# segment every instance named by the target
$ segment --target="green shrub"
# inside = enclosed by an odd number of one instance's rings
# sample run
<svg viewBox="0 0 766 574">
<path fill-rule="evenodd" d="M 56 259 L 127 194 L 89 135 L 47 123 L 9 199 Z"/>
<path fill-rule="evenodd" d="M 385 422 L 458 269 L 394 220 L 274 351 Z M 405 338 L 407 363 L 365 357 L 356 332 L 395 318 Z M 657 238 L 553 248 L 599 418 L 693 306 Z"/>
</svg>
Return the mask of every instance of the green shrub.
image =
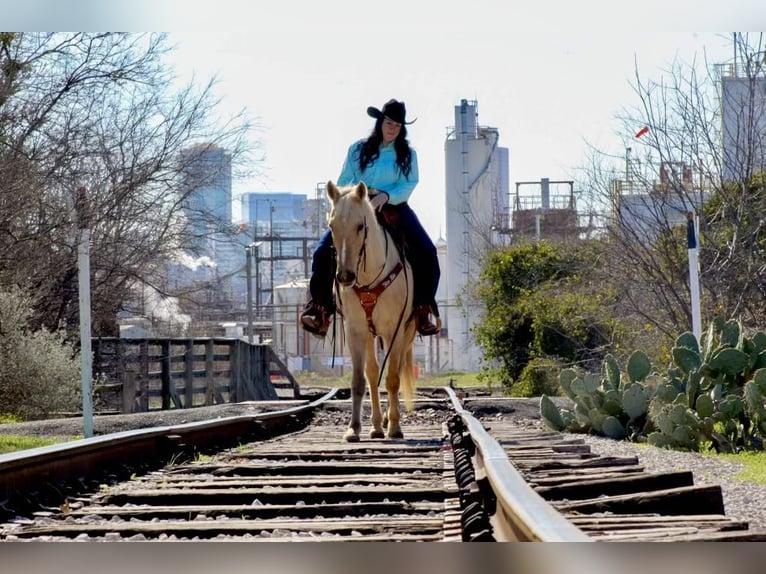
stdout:
<svg viewBox="0 0 766 574">
<path fill-rule="evenodd" d="M 544 394 L 550 396 L 560 395 L 558 380 L 559 374 L 562 368 L 561 364 L 553 359 L 544 357 L 540 357 L 530 360 L 520 374 L 519 380 L 512 385 L 511 392 L 512 396 L 521 397 L 533 397 L 540 396 Z"/>
<path fill-rule="evenodd" d="M 7 417 L 12 416 L 27 420 L 44 418 L 58 412 L 77 410 L 80 404 L 80 374 L 79 355 L 72 345 L 65 340 L 63 332 L 31 331 L 28 324 L 31 313 L 30 299 L 18 289 L 0 291 L 0 411 Z"/>
</svg>

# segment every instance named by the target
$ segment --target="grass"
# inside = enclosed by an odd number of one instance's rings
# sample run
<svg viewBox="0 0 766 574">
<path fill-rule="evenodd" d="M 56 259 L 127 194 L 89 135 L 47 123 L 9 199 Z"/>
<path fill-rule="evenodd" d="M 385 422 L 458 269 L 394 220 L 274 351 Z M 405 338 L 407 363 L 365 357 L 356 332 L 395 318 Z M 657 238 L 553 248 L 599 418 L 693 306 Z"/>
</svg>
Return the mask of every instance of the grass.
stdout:
<svg viewBox="0 0 766 574">
<path fill-rule="evenodd" d="M 762 485 L 766 484 L 766 451 L 745 451 L 737 454 L 725 454 L 719 455 L 732 462 L 743 464 L 744 468 L 736 474 L 733 478 L 745 482 Z"/>
<path fill-rule="evenodd" d="M 0 435 L 0 454 L 3 454 L 33 448 L 51 445 L 66 441 L 60 439 L 54 439 L 42 437 L 19 436 L 13 435 Z"/>
</svg>

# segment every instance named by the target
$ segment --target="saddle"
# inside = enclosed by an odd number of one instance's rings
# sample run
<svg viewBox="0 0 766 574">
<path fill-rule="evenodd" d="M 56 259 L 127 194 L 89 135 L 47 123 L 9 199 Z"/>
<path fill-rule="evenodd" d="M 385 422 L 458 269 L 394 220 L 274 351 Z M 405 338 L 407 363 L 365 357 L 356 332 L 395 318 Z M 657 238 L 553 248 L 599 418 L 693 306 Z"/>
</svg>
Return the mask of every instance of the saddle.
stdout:
<svg viewBox="0 0 766 574">
<path fill-rule="evenodd" d="M 405 254 L 406 243 L 404 239 L 404 235 L 399 226 L 400 214 L 396 206 L 388 204 L 384 204 L 380 211 L 375 212 L 377 219 L 381 226 L 390 234 L 394 241 L 397 248 L 401 254 Z"/>
</svg>

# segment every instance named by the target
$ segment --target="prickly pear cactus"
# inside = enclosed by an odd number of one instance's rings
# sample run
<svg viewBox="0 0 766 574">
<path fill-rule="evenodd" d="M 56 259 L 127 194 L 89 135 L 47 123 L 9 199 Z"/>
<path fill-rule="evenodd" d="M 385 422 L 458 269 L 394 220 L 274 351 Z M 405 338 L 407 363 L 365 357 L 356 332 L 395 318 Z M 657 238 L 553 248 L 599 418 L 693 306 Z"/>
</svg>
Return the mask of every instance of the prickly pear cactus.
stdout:
<svg viewBox="0 0 766 574">
<path fill-rule="evenodd" d="M 650 408 L 653 412 L 652 419 L 657 430 L 647 435 L 647 442 L 653 446 L 687 450 L 698 450 L 700 441 L 705 438 L 703 424 L 695 412 L 681 403 L 662 404 L 655 401 Z"/>
<path fill-rule="evenodd" d="M 673 448 L 698 449 L 703 441 L 711 443 L 720 450 L 735 450 L 743 445 L 759 442 L 766 436 L 766 332 L 759 331 L 749 338 L 739 321 L 715 317 L 699 341 L 692 332 L 684 332 L 677 338 L 671 351 L 671 362 L 665 374 L 653 371 L 649 358 L 641 351 L 632 352 L 622 372 L 618 360 L 613 355 L 606 355 L 599 372 L 579 374 L 575 369 L 562 369 L 559 378 L 560 389 L 573 403 L 572 409 L 559 408 L 547 397 L 541 401 L 541 417 L 550 428 L 575 432 L 591 432 L 614 438 L 625 438 Z"/>
<path fill-rule="evenodd" d="M 646 415 L 649 397 L 649 391 L 637 382 L 627 387 L 624 392 L 622 398 L 622 405 L 625 412 L 631 421 L 642 416 Z"/>
<path fill-rule="evenodd" d="M 617 440 L 623 440 L 628 434 L 626 429 L 616 416 L 607 416 L 602 423 L 602 433 L 608 437 Z"/>
<path fill-rule="evenodd" d="M 627 372 L 629 380 L 634 383 L 644 381 L 651 372 L 651 363 L 648 357 L 643 351 L 637 350 L 632 353 L 628 360 L 627 367 Z"/>
<path fill-rule="evenodd" d="M 559 408 L 548 396 L 542 395 L 540 402 L 540 412 L 541 418 L 545 425 L 552 430 L 561 432 L 566 430 L 567 426 Z"/>
<path fill-rule="evenodd" d="M 621 377 L 619 365 L 617 361 L 611 354 L 607 354 L 603 363 L 603 367 L 604 387 L 609 389 L 618 390 L 620 389 L 620 381 Z"/>
<path fill-rule="evenodd" d="M 573 381 L 578 378 L 575 370 L 570 368 L 565 368 L 560 372 L 559 377 L 559 386 L 570 399 L 574 401 L 575 397 L 575 394 L 571 387 Z"/>
<path fill-rule="evenodd" d="M 743 372 L 747 366 L 749 357 L 745 353 L 738 349 L 725 347 L 714 353 L 709 362 L 710 368 L 720 372 L 724 375 L 734 376 L 738 373 Z"/>
</svg>

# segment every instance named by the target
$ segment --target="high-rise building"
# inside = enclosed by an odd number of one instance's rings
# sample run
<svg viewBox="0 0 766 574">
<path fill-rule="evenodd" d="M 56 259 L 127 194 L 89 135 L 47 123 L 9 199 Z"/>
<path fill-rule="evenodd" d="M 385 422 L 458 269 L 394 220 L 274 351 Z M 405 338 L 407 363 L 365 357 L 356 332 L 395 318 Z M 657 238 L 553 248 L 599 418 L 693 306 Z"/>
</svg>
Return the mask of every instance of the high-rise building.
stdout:
<svg viewBox="0 0 766 574">
<path fill-rule="evenodd" d="M 232 223 L 232 172 L 231 155 L 223 149 L 213 144 L 199 144 L 181 151 L 180 156 L 181 190 L 185 215 L 190 224 L 193 239 L 191 247 L 202 252 L 207 250 L 209 241 L 215 232 L 219 232 Z"/>
</svg>

